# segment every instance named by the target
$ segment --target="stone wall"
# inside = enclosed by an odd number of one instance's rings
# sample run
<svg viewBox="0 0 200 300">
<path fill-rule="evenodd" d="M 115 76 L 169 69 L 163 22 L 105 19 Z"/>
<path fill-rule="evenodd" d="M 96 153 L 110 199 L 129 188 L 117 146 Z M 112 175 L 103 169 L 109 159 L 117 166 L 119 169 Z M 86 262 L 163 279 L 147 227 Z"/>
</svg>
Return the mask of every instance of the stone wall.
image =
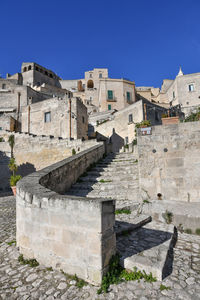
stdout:
<svg viewBox="0 0 200 300">
<path fill-rule="evenodd" d="M 80 140 L 72 140 L 66 139 L 52 138 L 48 136 L 37 136 L 21 133 L 15 133 L 15 140 L 14 155 L 16 159 L 17 165 L 19 166 L 18 173 L 23 176 L 27 175 L 37 170 L 40 170 L 50 165 L 66 158 L 72 155 L 72 149 L 74 149 L 77 153 L 98 144 L 95 140 L 92 140 L 83 142 Z M 0 177 L 0 191 L 9 191 L 9 180 L 10 174 L 7 167 L 10 157 L 10 148 L 7 142 L 0 142 L 0 162 L 1 166 Z M 2 137 L 7 141 L 10 134 L 14 134 L 3 131 L 0 131 L 0 137 Z"/>
<path fill-rule="evenodd" d="M 102 277 L 107 269 L 110 258 L 115 252 L 116 239 L 113 228 L 115 220 L 115 205 L 114 200 L 94 199 L 78 197 L 58 194 L 54 191 L 64 194 L 83 172 L 88 168 L 90 164 L 98 161 L 104 155 L 104 145 L 100 144 L 82 152 L 74 156 L 24 178 L 17 184 L 17 245 L 24 257 L 37 259 L 39 263 L 47 267 L 52 267 L 63 271 L 69 274 L 75 274 L 79 277 L 94 284 L 101 284 Z"/>
<path fill-rule="evenodd" d="M 163 200 L 176 201 L 200 202 L 200 187 L 199 183 L 200 165 L 200 157 L 199 153 L 200 145 L 200 122 L 190 122 L 184 123 L 152 127 L 152 135 L 140 136 L 138 138 L 139 170 L 139 174 L 141 195 L 150 199 L 157 199 L 157 194 L 161 192 Z"/>
<path fill-rule="evenodd" d="M 27 106 L 22 109 L 22 132 L 28 132 L 35 134 L 52 135 L 56 137 L 70 138 L 70 114 L 69 99 L 65 97 L 64 99 L 57 98 L 47 99 L 47 100 L 32 104 L 29 107 Z M 87 109 L 81 101 L 77 98 L 70 99 L 71 103 L 71 138 L 78 139 L 82 138 L 87 139 L 88 126 Z M 49 113 L 50 119 L 45 123 L 45 113 Z"/>
</svg>

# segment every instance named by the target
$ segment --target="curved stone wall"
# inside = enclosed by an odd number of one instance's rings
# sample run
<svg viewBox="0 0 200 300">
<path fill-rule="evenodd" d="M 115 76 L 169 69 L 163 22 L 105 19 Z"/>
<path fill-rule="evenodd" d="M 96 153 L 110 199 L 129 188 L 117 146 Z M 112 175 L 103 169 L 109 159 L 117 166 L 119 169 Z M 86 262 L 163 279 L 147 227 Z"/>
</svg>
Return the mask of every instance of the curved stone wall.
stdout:
<svg viewBox="0 0 200 300">
<path fill-rule="evenodd" d="M 21 180 L 17 185 L 17 245 L 20 249 L 20 252 L 27 258 L 36 258 L 40 264 L 62 270 L 69 274 L 74 274 L 94 284 L 99 284 L 104 273 L 107 269 L 110 258 L 115 252 L 115 234 L 113 229 L 115 218 L 115 201 L 107 199 L 94 199 L 63 195 L 85 170 L 93 163 L 98 161 L 104 155 L 104 145 L 100 144 L 37 172 L 31 174 Z"/>
</svg>

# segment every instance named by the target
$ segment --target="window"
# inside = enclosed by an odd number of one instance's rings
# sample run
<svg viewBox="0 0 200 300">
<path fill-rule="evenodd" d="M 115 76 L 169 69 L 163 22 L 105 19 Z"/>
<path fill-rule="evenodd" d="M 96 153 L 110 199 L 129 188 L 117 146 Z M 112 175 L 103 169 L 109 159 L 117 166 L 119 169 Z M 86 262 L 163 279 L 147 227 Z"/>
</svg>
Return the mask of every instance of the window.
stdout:
<svg viewBox="0 0 200 300">
<path fill-rule="evenodd" d="M 44 115 L 44 122 L 46 123 L 51 122 L 51 112 L 46 112 Z"/>
<path fill-rule="evenodd" d="M 45 70 L 45 75 L 49 76 L 48 75 L 48 72 L 46 71 Z"/>
<path fill-rule="evenodd" d="M 102 78 L 102 73 L 99 73 L 99 78 Z"/>
<path fill-rule="evenodd" d="M 31 66 L 32 65 L 28 66 L 28 70 L 31 70 Z"/>
<path fill-rule="evenodd" d="M 186 102 L 187 105 L 189 105 L 189 102 Z"/>
<path fill-rule="evenodd" d="M 110 103 L 108 106 L 108 110 L 111 110 L 112 108 Z"/>
<path fill-rule="evenodd" d="M 92 78 L 92 73 L 91 74 L 90 72 L 89 77 Z"/>
<path fill-rule="evenodd" d="M 39 69 L 36 65 L 35 70 L 39 71 Z"/>
<path fill-rule="evenodd" d="M 27 68 L 25 66 L 23 69 L 23 72 L 26 72 L 27 70 Z"/>
<path fill-rule="evenodd" d="M 129 114 L 129 123 L 133 122 L 133 118 L 132 114 Z"/>
<path fill-rule="evenodd" d="M 2 84 L 2 89 L 6 89 L 6 84 Z"/>
<path fill-rule="evenodd" d="M 83 115 L 82 118 L 82 123 L 85 123 L 85 119 Z"/>
<path fill-rule="evenodd" d="M 126 92 L 126 95 L 127 101 L 131 101 L 131 93 L 130 92 Z"/>
<path fill-rule="evenodd" d="M 189 92 L 193 92 L 194 90 L 194 84 L 189 84 L 188 86 Z"/>
<path fill-rule="evenodd" d="M 108 100 L 112 100 L 113 98 L 113 91 L 112 90 L 108 90 Z"/>
</svg>

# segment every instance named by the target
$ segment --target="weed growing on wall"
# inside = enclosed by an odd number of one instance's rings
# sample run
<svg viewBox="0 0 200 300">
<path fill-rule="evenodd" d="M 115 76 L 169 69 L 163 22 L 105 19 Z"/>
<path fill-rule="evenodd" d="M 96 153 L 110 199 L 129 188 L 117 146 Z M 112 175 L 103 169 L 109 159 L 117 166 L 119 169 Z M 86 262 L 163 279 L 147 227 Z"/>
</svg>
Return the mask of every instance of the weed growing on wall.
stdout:
<svg viewBox="0 0 200 300">
<path fill-rule="evenodd" d="M 26 265 L 26 264 L 30 266 L 31 267 L 37 267 L 39 264 L 36 259 L 24 259 L 23 255 L 21 254 L 18 258 L 18 260 L 21 264 Z"/>
<path fill-rule="evenodd" d="M 164 219 L 167 224 L 171 224 L 173 219 L 173 213 L 167 210 L 166 210 L 164 214 L 162 214 L 162 215 Z"/>
<path fill-rule="evenodd" d="M 124 214 L 131 214 L 131 210 L 129 209 L 118 209 L 116 210 L 115 211 L 115 215 Z"/>
<path fill-rule="evenodd" d="M 156 278 L 152 276 L 152 273 L 148 274 L 143 270 L 144 271 L 137 270 L 136 266 L 133 270 L 134 271 L 129 272 L 120 266 L 120 258 L 119 254 L 117 254 L 112 257 L 109 264 L 109 268 L 107 274 L 103 277 L 102 282 L 100 289 L 98 289 L 97 294 L 101 294 L 103 292 L 107 293 L 110 285 L 113 284 L 119 284 L 120 282 L 127 281 L 137 280 L 140 281 L 140 279 L 144 279 L 147 282 L 154 282 L 158 280 Z"/>
</svg>

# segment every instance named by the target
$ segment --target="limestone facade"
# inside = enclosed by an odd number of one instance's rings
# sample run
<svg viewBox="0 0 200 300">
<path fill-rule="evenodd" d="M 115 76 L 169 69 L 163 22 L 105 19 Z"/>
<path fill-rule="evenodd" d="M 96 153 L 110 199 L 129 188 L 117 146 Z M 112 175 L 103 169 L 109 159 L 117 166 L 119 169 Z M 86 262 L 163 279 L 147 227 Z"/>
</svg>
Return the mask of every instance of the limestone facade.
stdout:
<svg viewBox="0 0 200 300">
<path fill-rule="evenodd" d="M 151 102 L 143 99 L 143 100 L 138 101 L 131 105 L 117 112 L 112 111 L 108 116 L 108 114 L 89 116 L 89 123 L 93 126 L 93 130 L 97 132 L 99 135 L 108 139 L 112 142 L 113 146 L 113 151 L 118 151 L 126 144 L 132 143 L 135 138 L 135 125 L 145 119 L 150 121 L 152 125 L 156 125 L 161 124 L 161 118 L 162 114 L 167 113 L 166 109 Z M 99 117 L 102 116 L 102 119 Z"/>
<path fill-rule="evenodd" d="M 125 79 L 113 79 L 108 77 L 108 69 L 101 69 L 96 68 L 92 70 L 85 72 L 85 76 L 83 79 L 75 80 L 61 80 L 60 82 L 62 87 L 71 91 L 73 91 L 74 95 L 81 97 L 85 104 L 88 108 L 89 113 L 93 113 L 105 111 L 114 109 L 119 110 L 124 108 L 135 102 L 135 82 Z"/>
<path fill-rule="evenodd" d="M 157 194 L 160 193 L 163 200 L 175 201 L 196 202 L 200 202 L 200 188 L 199 184 L 200 164 L 200 158 L 199 154 L 200 144 L 200 121 L 196 122 L 191 122 L 158 126 L 154 126 L 152 129 L 152 135 L 140 136 L 138 138 L 139 171 L 140 187 L 141 193 L 148 195 L 148 199 L 153 200 L 158 198 Z"/>
<path fill-rule="evenodd" d="M 63 99 L 58 98 L 58 97 L 32 104 L 23 108 L 22 111 L 22 132 L 26 132 L 34 134 L 51 135 L 58 137 L 76 139 L 87 139 L 88 124 L 87 109 L 83 103 L 81 102 L 79 98 L 70 98 L 70 99 L 65 96 Z"/>
</svg>

